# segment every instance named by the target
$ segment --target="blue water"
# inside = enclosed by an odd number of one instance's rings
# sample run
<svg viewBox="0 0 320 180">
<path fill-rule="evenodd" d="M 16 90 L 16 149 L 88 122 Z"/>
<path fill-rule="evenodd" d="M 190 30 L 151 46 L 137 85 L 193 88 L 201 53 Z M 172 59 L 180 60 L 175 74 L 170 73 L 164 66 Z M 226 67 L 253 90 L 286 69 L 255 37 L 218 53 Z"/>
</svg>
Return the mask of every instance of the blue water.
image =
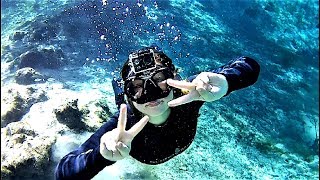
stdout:
<svg viewBox="0 0 320 180">
<path fill-rule="evenodd" d="M 13 62 L 23 53 L 33 48 L 53 47 L 62 51 L 64 55 L 60 69 L 67 68 L 72 75 L 72 69 L 86 68 L 90 70 L 80 76 L 60 75 L 61 82 L 67 84 L 70 89 L 75 90 L 84 83 L 93 82 L 105 83 L 107 79 L 119 75 L 119 70 L 127 58 L 129 52 L 153 44 L 158 45 L 173 61 L 176 66 L 180 68 L 180 74 L 185 77 L 216 68 L 232 59 L 242 55 L 251 57 L 257 60 L 261 66 L 261 73 L 257 83 L 250 87 L 234 92 L 227 97 L 212 103 L 208 103 L 202 108 L 200 122 L 197 133 L 197 137 L 187 155 L 178 159 L 183 163 L 184 158 L 194 158 L 200 156 L 194 155 L 199 147 L 216 150 L 202 150 L 204 154 L 219 153 L 216 160 L 193 160 L 197 162 L 203 162 L 208 169 L 201 169 L 199 163 L 184 165 L 188 168 L 194 167 L 198 174 L 193 171 L 174 169 L 174 163 L 166 165 L 173 168 L 167 177 L 187 179 L 193 178 L 204 179 L 210 177 L 214 179 L 268 179 L 314 179 L 319 177 L 318 169 L 308 165 L 319 152 L 318 140 L 319 136 L 319 46 L 318 42 L 319 32 L 319 2 L 314 0 L 300 1 L 280 1 L 276 0 L 256 1 L 216 0 L 126 1 L 107 1 L 107 5 L 95 0 L 85 1 L 47 1 L 27 0 L 23 1 L 1 0 L 1 63 Z M 222 157 L 223 145 L 212 134 L 230 141 L 230 144 L 241 147 L 237 152 L 249 159 L 249 166 L 244 159 L 234 159 L 240 156 Z M 17 66 L 8 69 L 1 69 L 1 89 L 9 85 Z M 152 175 L 126 175 L 122 178 L 154 179 Z M 17 31 L 24 31 L 28 34 L 19 40 L 13 40 L 13 34 Z M 266 174 L 274 167 L 274 176 Z M 290 164 L 283 160 L 284 155 L 288 156 Z M 294 167 L 301 164 L 303 171 Z M 290 160 L 291 156 L 296 156 L 298 160 Z M 48 72 L 56 68 L 46 67 Z M 255 165 L 263 170 L 254 170 Z M 225 128 L 224 123 L 228 124 L 231 128 Z M 39 71 L 46 71 L 40 66 Z M 226 121 L 218 121 L 219 117 Z M 264 137 L 262 141 L 257 137 Z M 222 151 L 216 149 L 221 146 Z M 206 140 L 206 145 L 201 144 Z M 260 160 L 253 159 L 264 157 Z"/>
</svg>

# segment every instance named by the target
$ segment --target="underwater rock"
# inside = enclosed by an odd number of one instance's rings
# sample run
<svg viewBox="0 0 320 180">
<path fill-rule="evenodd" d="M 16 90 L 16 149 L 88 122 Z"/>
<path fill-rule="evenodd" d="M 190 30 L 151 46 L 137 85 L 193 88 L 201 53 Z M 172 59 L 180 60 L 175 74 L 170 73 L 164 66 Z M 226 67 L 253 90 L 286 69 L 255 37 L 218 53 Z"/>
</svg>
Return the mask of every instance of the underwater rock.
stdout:
<svg viewBox="0 0 320 180">
<path fill-rule="evenodd" d="M 52 144 L 55 142 L 55 138 L 36 134 L 32 129 L 26 122 L 21 121 L 19 122 L 15 122 L 10 124 L 6 127 L 1 129 L 1 179 L 23 178 L 22 179 L 35 177 L 36 176 L 43 176 L 47 173 L 47 169 L 50 163 L 50 153 Z"/>
<path fill-rule="evenodd" d="M 44 57 L 43 56 L 40 52 L 36 51 L 28 51 L 20 55 L 20 63 L 18 67 L 19 68 L 29 67 L 33 67 L 33 68 L 37 67 L 39 62 L 43 62 L 44 61 Z"/>
<path fill-rule="evenodd" d="M 10 39 L 14 40 L 15 41 L 20 40 L 24 38 L 26 34 L 26 32 L 22 31 L 18 31 L 14 32 L 14 33 L 11 37 L 10 35 Z"/>
<path fill-rule="evenodd" d="M 57 119 L 60 123 L 64 124 L 71 129 L 75 130 L 77 132 L 84 130 L 92 132 L 96 131 L 99 128 L 112 116 L 112 114 L 106 100 L 103 98 L 98 99 L 83 103 L 78 103 L 78 99 L 68 100 L 66 104 L 61 105 L 53 111 L 55 114 Z"/>
<path fill-rule="evenodd" d="M 7 89 L 3 89 L 1 95 L 1 127 L 3 127 L 12 122 L 19 121 L 29 110 L 31 106 L 35 103 L 45 101 L 48 99 L 45 91 L 41 90 L 31 87 L 27 87 L 18 85 L 17 87 L 15 86 L 11 86 Z"/>
<path fill-rule="evenodd" d="M 42 68 L 55 69 L 61 67 L 63 64 L 64 55 L 61 49 L 56 49 L 51 47 L 49 48 L 44 48 L 39 51 L 37 50 L 29 50 L 26 52 L 20 55 L 19 58 L 20 62 L 18 66 L 19 69 L 26 67 L 37 68 Z"/>
<path fill-rule="evenodd" d="M 107 122 L 112 115 L 112 114 L 108 105 L 107 102 L 106 98 L 102 98 L 91 102 L 89 102 L 82 107 L 80 108 L 83 113 L 83 120 L 87 127 L 87 130 L 90 131 L 94 132 L 106 122 Z"/>
<path fill-rule="evenodd" d="M 78 99 L 74 99 L 76 100 L 72 100 L 63 105 L 62 105 L 56 109 L 53 110 L 55 114 L 57 119 L 60 123 L 64 124 L 71 129 L 72 129 L 78 132 L 86 129 L 86 125 L 85 124 L 82 120 L 83 112 L 79 110 L 78 105 Z"/>
<path fill-rule="evenodd" d="M 110 111 L 110 109 L 107 103 L 107 102 L 106 98 L 102 98 L 98 100 L 97 101 L 95 104 L 96 107 L 100 107 L 101 109 L 95 111 L 95 112 L 99 117 L 100 118 L 105 121 L 107 121 L 112 114 Z"/>
<path fill-rule="evenodd" d="M 38 83 L 42 83 L 46 81 L 46 77 L 38 72 L 36 72 L 33 68 L 27 67 L 18 70 L 15 75 L 15 79 L 18 84 L 26 85 L 31 84 Z"/>
<path fill-rule="evenodd" d="M 32 28 L 30 31 L 28 38 L 31 41 L 46 41 L 54 38 L 57 37 L 58 34 L 60 30 L 60 25 L 55 22 L 45 20 L 41 22 L 37 21 L 32 24 Z"/>
</svg>

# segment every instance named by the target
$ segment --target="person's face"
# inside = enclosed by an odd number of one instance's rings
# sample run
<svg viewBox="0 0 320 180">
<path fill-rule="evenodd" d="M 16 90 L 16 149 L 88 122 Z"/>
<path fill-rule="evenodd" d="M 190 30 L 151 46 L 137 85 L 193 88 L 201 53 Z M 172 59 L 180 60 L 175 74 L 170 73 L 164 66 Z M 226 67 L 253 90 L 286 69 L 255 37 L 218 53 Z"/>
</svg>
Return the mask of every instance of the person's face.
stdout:
<svg viewBox="0 0 320 180">
<path fill-rule="evenodd" d="M 144 114 L 151 116 L 158 116 L 162 114 L 169 108 L 168 103 L 170 101 L 173 99 L 173 92 L 171 89 L 171 91 L 167 97 L 155 100 L 155 101 L 148 102 L 143 104 L 139 104 L 133 101 L 133 105 L 136 106 L 134 107 Z"/>
</svg>

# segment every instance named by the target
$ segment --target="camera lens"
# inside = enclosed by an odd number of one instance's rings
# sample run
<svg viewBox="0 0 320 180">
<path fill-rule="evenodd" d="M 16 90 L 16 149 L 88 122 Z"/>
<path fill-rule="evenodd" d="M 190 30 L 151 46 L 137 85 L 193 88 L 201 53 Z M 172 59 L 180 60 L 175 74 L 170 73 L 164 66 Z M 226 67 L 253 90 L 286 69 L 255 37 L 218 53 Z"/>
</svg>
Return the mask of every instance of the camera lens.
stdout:
<svg viewBox="0 0 320 180">
<path fill-rule="evenodd" d="M 148 54 L 144 56 L 143 60 L 146 65 L 150 65 L 152 62 L 151 56 L 152 55 Z"/>
</svg>

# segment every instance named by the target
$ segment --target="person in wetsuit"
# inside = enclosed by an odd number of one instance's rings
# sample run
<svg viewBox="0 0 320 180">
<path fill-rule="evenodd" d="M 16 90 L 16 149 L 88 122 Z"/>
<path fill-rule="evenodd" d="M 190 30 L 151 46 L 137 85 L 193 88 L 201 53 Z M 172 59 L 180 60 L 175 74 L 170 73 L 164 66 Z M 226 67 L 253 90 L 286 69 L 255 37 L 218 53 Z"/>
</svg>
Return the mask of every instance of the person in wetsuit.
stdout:
<svg viewBox="0 0 320 180">
<path fill-rule="evenodd" d="M 226 96 L 235 90 L 250 86 L 256 82 L 258 78 L 260 70 L 260 66 L 254 59 L 247 57 L 240 57 L 231 61 L 224 65 L 210 72 L 204 72 L 190 77 L 185 81 L 181 81 L 170 58 L 155 47 L 148 47 L 132 52 L 123 67 L 121 74 L 123 82 L 121 86 L 117 81 L 113 81 L 113 87 L 115 91 L 116 102 L 120 110 L 114 115 L 87 140 L 79 147 L 62 158 L 56 168 L 55 175 L 56 179 L 90 179 L 100 172 L 105 167 L 113 164 L 118 160 L 131 156 L 142 163 L 156 165 L 166 161 L 181 153 L 189 147 L 195 137 L 200 108 L 204 102 L 211 102 Z"/>
</svg>

